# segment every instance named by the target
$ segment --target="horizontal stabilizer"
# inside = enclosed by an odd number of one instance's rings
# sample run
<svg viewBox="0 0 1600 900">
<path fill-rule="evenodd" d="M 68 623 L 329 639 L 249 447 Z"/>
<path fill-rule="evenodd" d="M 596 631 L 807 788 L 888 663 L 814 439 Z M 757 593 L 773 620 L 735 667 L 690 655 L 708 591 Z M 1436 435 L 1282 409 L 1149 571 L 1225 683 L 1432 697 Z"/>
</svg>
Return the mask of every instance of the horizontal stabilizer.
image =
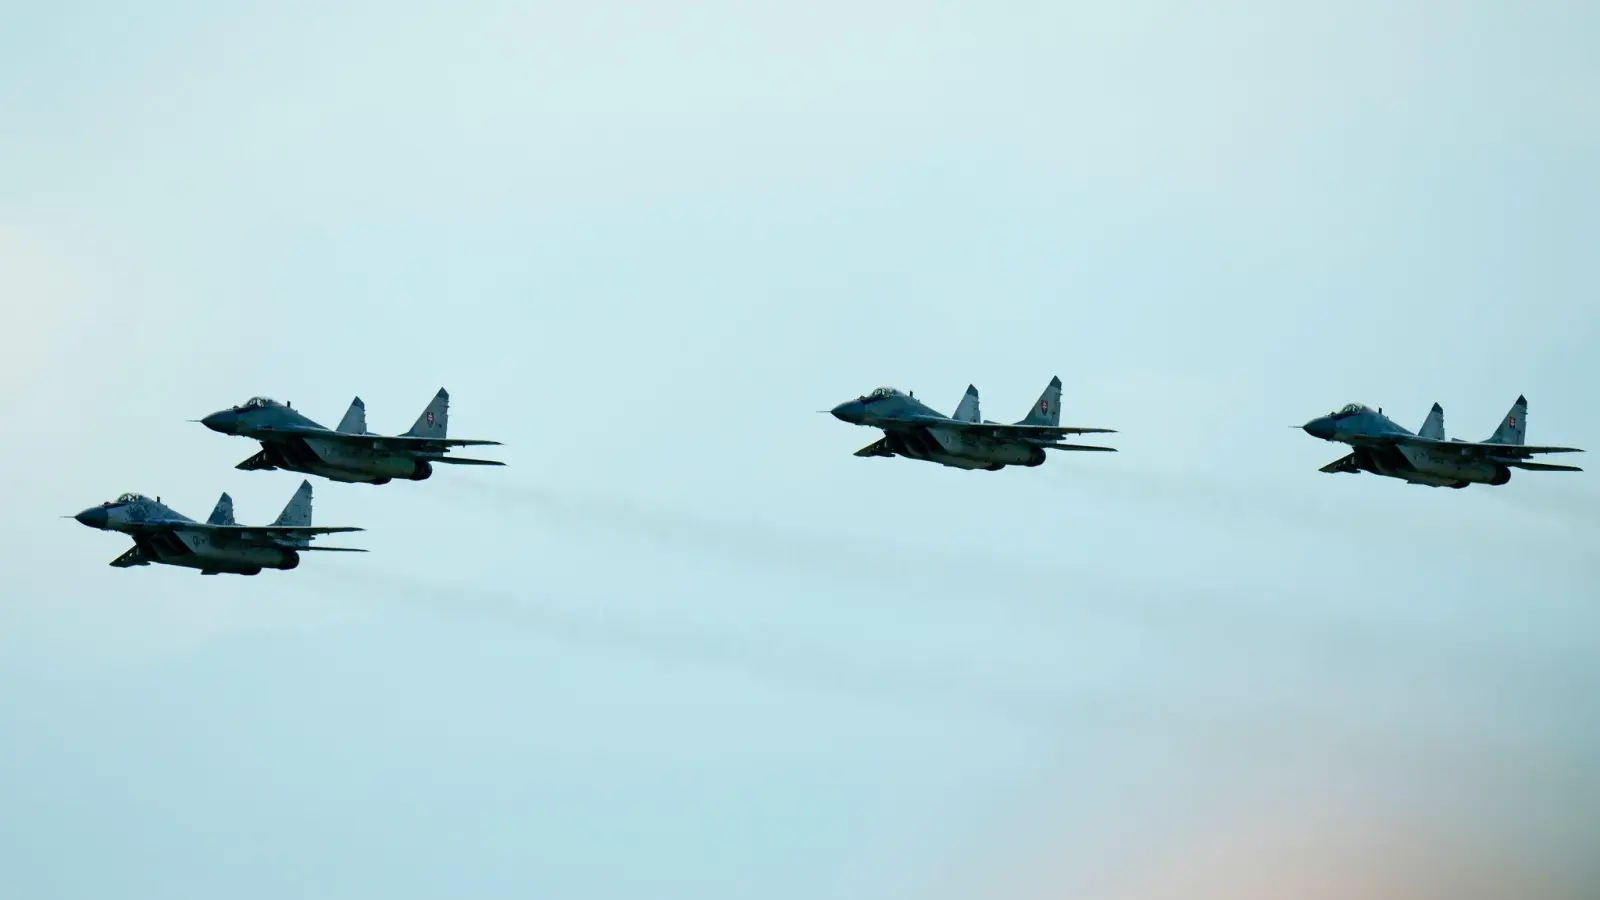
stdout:
<svg viewBox="0 0 1600 900">
<path fill-rule="evenodd" d="M 333 547 L 317 546 L 307 546 L 309 547 L 298 548 L 300 552 L 310 551 L 327 552 L 370 552 L 366 550 L 359 548 Z"/>
<path fill-rule="evenodd" d="M 1503 459 L 1493 459 L 1493 461 L 1512 467 L 1533 471 L 1584 471 L 1579 467 L 1555 464 L 1537 463 L 1523 460 Z"/>
<path fill-rule="evenodd" d="M 428 457 L 429 463 L 440 463 L 457 465 L 505 466 L 505 462 L 467 458 L 445 457 Z"/>
<path fill-rule="evenodd" d="M 1118 452 L 1116 448 L 1093 445 L 1086 445 L 1055 443 L 1044 443 L 1036 445 L 1044 449 L 1050 449 L 1072 451 L 1088 451 L 1111 452 Z"/>
</svg>

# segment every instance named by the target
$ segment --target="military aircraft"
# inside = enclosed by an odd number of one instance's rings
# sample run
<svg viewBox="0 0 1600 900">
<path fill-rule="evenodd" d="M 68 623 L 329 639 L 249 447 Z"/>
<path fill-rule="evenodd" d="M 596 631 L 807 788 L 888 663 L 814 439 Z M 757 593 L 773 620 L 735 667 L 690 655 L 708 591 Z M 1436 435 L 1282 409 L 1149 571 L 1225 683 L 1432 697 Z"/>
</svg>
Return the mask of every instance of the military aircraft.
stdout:
<svg viewBox="0 0 1600 900">
<path fill-rule="evenodd" d="M 1471 484 L 1503 485 L 1511 479 L 1510 468 L 1538 471 L 1583 471 L 1578 467 L 1532 462 L 1529 457 L 1539 453 L 1584 452 L 1575 448 L 1525 445 L 1527 400 L 1520 395 L 1495 432 L 1485 442 L 1468 442 L 1455 438 L 1446 440 L 1442 407 L 1436 402 L 1416 435 L 1376 411 L 1360 404 L 1350 404 L 1333 413 L 1309 421 L 1300 428 L 1316 438 L 1353 445 L 1353 452 L 1319 470 L 1328 473 L 1355 473 L 1363 471 L 1422 485 L 1464 488 Z"/>
<path fill-rule="evenodd" d="M 157 563 L 199 569 L 202 575 L 229 573 L 254 576 L 264 568 L 287 570 L 297 568 L 301 551 L 367 552 L 353 548 L 309 546 L 312 537 L 325 534 L 363 531 L 355 527 L 312 527 L 312 485 L 305 480 L 271 526 L 247 526 L 235 524 L 231 497 L 224 492 L 206 522 L 199 524 L 160 502 L 135 493 L 123 494 L 113 501 L 83 510 L 73 517 L 84 526 L 129 534 L 135 546 L 111 562 L 110 566 L 122 568 Z"/>
<path fill-rule="evenodd" d="M 1110 429 L 1059 426 L 1061 381 L 1055 376 L 1024 419 L 1011 425 L 981 419 L 978 390 L 970 384 L 953 417 L 944 416 L 917 400 L 913 395 L 885 386 L 860 397 L 840 404 L 830 411 L 836 418 L 849 423 L 882 429 L 885 437 L 853 454 L 862 457 L 906 457 L 964 469 L 1000 470 L 1009 465 L 1036 466 L 1045 462 L 1045 449 L 1116 452 L 1111 447 L 1057 443 L 1064 435 L 1116 432 Z"/>
<path fill-rule="evenodd" d="M 263 450 L 235 467 L 242 470 L 286 470 L 321 476 L 337 482 L 383 485 L 393 478 L 421 481 L 431 477 L 433 464 L 500 466 L 500 461 L 445 457 L 451 447 L 499 445 L 498 441 L 446 438 L 449 396 L 442 387 L 409 431 L 396 437 L 367 432 L 364 402 L 356 396 L 336 430 L 330 430 L 295 411 L 291 405 L 255 396 L 244 404 L 210 414 L 199 421 L 211 430 L 224 434 L 249 437 L 260 442 Z"/>
</svg>

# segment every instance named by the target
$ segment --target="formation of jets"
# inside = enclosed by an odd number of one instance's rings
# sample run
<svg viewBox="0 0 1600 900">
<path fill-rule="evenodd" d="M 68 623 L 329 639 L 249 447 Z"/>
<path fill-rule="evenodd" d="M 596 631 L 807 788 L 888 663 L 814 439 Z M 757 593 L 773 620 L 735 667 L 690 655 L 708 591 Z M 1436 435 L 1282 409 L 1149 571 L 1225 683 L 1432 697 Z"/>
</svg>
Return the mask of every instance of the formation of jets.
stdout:
<svg viewBox="0 0 1600 900">
<path fill-rule="evenodd" d="M 380 435 L 367 431 L 364 402 L 356 396 L 337 428 L 330 430 L 294 410 L 291 405 L 260 396 L 197 420 L 215 433 L 251 438 L 260 444 L 261 451 L 235 467 L 247 471 L 283 469 L 345 483 L 385 484 L 396 478 L 419 481 L 430 478 L 434 464 L 501 466 L 502 462 L 446 456 L 453 447 L 499 445 L 496 441 L 447 438 L 449 395 L 442 387 L 410 429 L 402 435 Z M 306 479 L 271 526 L 244 526 L 234 522 L 232 499 L 224 492 L 205 523 L 194 521 L 156 499 L 132 492 L 82 511 L 72 517 L 85 526 L 129 535 L 135 545 L 109 564 L 117 568 L 156 563 L 198 569 L 202 575 L 230 574 L 257 575 L 264 569 L 295 569 L 305 551 L 366 552 L 355 548 L 313 547 L 310 540 L 320 535 L 363 531 L 355 526 L 312 526 L 312 484 Z"/>
<path fill-rule="evenodd" d="M 497 441 L 447 438 L 449 395 L 442 387 L 408 432 L 385 436 L 367 431 L 364 401 L 356 397 L 335 429 L 326 428 L 285 404 L 261 396 L 197 420 L 213 432 L 256 440 L 261 450 L 235 467 L 245 471 L 285 470 L 344 483 L 387 484 L 393 479 L 426 481 L 436 464 L 502 466 L 499 461 L 448 456 L 453 447 L 500 445 Z M 1062 381 L 1055 376 L 1022 420 L 1008 424 L 982 418 L 978 389 L 971 384 L 952 415 L 941 414 L 906 392 L 883 386 L 827 411 L 843 422 L 881 430 L 883 437 L 854 453 L 860 457 L 903 457 L 960 469 L 996 471 L 1012 466 L 1035 467 L 1046 461 L 1046 450 L 1116 452 L 1113 447 L 1063 442 L 1073 435 L 1118 433 L 1114 429 L 1060 425 Z M 306 479 L 270 526 L 237 525 L 230 496 L 224 492 L 206 522 L 197 522 L 156 500 L 132 492 L 74 515 L 84 526 L 127 534 L 135 545 L 109 564 L 118 568 L 161 563 L 197 569 L 203 574 L 257 574 L 264 569 L 294 569 L 305 551 L 366 552 L 358 549 L 310 546 L 315 536 L 364 530 L 356 527 L 312 526 L 312 484 Z M 1298 426 L 1313 437 L 1350 446 L 1352 452 L 1319 470 L 1328 473 L 1370 473 L 1415 484 L 1461 489 L 1473 484 L 1505 485 L 1513 468 L 1534 471 L 1582 471 L 1577 467 L 1531 461 L 1535 455 L 1584 451 L 1575 448 L 1526 444 L 1527 400 L 1520 395 L 1492 435 L 1480 443 L 1445 437 L 1442 408 L 1437 402 L 1415 434 L 1366 405 L 1352 404 Z"/>
</svg>

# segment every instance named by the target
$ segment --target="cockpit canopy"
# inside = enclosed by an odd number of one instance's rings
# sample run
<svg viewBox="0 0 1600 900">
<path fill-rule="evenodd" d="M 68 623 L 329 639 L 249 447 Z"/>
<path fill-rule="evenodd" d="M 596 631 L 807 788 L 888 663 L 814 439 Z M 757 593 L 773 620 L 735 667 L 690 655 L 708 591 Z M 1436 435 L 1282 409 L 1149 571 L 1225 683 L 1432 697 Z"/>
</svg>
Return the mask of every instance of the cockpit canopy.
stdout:
<svg viewBox="0 0 1600 900">
<path fill-rule="evenodd" d="M 117 498 L 115 503 L 120 504 L 146 500 L 143 495 L 135 493 L 124 493 Z"/>
<path fill-rule="evenodd" d="M 256 409 L 274 407 L 280 407 L 284 405 L 267 397 L 258 396 L 250 399 L 243 404 L 239 409 Z"/>
<path fill-rule="evenodd" d="M 1364 405 L 1356 403 L 1351 403 L 1343 407 L 1335 413 L 1333 415 L 1342 417 L 1362 413 L 1369 413 L 1373 411 Z"/>
<path fill-rule="evenodd" d="M 897 396 L 904 396 L 903 392 L 891 387 L 880 387 L 875 389 L 860 399 L 865 402 L 869 402 L 886 397 Z"/>
</svg>

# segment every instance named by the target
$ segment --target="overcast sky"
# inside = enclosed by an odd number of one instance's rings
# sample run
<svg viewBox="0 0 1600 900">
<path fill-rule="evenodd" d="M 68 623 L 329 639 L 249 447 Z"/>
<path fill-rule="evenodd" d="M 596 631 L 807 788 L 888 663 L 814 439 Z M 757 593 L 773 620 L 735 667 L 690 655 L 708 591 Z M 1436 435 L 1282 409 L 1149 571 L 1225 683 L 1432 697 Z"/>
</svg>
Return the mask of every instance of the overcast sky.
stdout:
<svg viewBox="0 0 1600 900">
<path fill-rule="evenodd" d="M 1454 491 L 1316 471 L 1343 453 L 1287 426 L 1362 401 L 1415 428 L 1437 400 L 1450 436 L 1485 439 L 1519 393 L 1529 397 L 1529 441 L 1599 449 L 1600 228 L 1600 6 L 1582 3 L 1307 3 L 489 2 L 61 2 L 0 12 L 0 307 L 8 511 L 0 528 L 0 896 L 54 898 L 1017 898 L 1593 897 L 1600 835 L 1600 490 L 1593 473 L 1518 473 L 1508 486 Z M 315 480 L 315 523 L 368 528 L 333 541 L 372 552 L 308 556 L 298 571 L 208 578 L 178 567 L 108 568 L 129 542 L 59 517 L 133 490 L 201 518 L 227 490 L 243 523 L 270 522 L 302 476 L 233 470 L 256 446 L 185 421 L 265 393 L 332 427 L 359 393 L 372 431 L 403 432 L 441 385 L 452 392 L 451 435 L 501 440 L 504 470 L 454 468 L 377 488 Z M 889 384 L 947 411 L 976 383 L 988 419 L 1017 420 L 1054 374 L 1063 378 L 1063 424 L 1116 428 L 1117 454 L 1053 455 L 1044 467 L 988 473 L 850 455 L 877 435 L 815 412 Z"/>
</svg>

